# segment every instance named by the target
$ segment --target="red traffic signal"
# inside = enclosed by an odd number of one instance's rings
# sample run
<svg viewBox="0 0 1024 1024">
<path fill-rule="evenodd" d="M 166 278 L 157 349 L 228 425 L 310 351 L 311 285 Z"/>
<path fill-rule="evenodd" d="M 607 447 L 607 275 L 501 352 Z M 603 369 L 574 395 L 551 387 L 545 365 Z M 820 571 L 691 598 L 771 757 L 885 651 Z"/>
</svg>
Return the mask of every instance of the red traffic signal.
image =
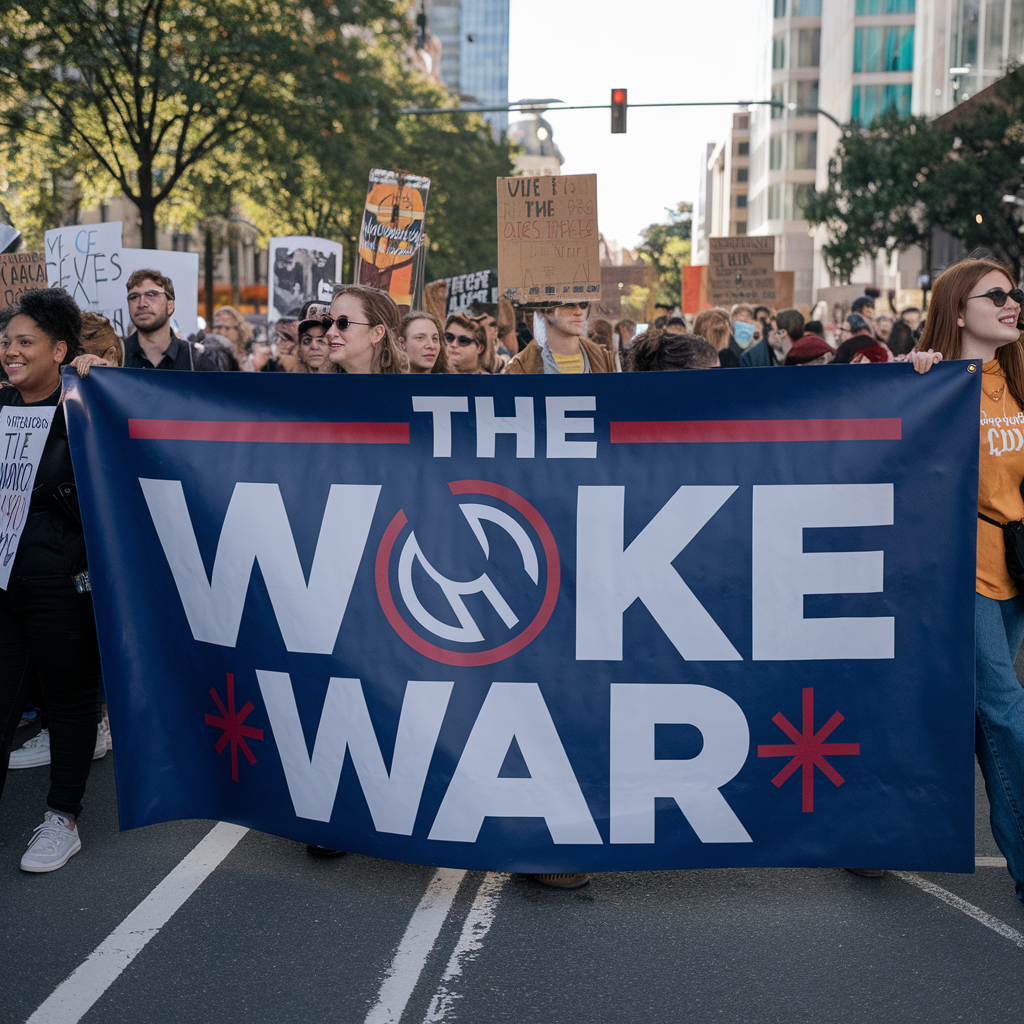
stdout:
<svg viewBox="0 0 1024 1024">
<path fill-rule="evenodd" d="M 627 127 L 627 89 L 611 89 L 611 130 L 612 134 L 626 133 Z"/>
</svg>

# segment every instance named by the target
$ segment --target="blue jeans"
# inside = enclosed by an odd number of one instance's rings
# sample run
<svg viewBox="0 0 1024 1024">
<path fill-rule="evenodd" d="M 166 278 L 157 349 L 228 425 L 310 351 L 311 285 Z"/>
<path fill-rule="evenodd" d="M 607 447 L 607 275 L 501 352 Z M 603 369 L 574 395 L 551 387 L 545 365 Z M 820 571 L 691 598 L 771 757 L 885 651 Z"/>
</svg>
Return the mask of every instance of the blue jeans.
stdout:
<svg viewBox="0 0 1024 1024">
<path fill-rule="evenodd" d="M 1014 661 L 1024 639 L 1024 596 L 999 601 L 977 594 L 976 599 L 976 751 L 984 778 L 991 809 L 991 827 L 998 846 L 1006 858 L 1009 871 L 1014 880 L 1018 898 L 1024 901 L 1024 691 L 1014 670 Z"/>
</svg>

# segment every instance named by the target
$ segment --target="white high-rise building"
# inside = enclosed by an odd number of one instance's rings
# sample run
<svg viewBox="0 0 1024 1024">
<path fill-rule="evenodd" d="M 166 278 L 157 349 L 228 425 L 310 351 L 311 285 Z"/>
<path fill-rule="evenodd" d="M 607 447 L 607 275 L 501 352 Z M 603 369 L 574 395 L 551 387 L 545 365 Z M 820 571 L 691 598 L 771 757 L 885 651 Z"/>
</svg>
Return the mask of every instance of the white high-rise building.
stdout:
<svg viewBox="0 0 1024 1024">
<path fill-rule="evenodd" d="M 761 0 L 761 92 L 786 106 L 751 108 L 748 233 L 776 236 L 776 270 L 794 270 L 794 301 L 812 305 L 817 289 L 832 284 L 819 253 L 825 237 L 822 229 L 812 234 L 800 211 L 806 197 L 827 184 L 828 162 L 841 135 L 838 123 L 866 125 L 887 109 L 930 116 L 939 115 L 1003 76 L 1008 61 L 1024 59 L 1024 0 Z M 892 288 L 901 272 L 903 287 L 916 287 L 921 255 L 908 252 L 897 262 L 866 261 L 854 275 L 854 282 Z"/>
</svg>

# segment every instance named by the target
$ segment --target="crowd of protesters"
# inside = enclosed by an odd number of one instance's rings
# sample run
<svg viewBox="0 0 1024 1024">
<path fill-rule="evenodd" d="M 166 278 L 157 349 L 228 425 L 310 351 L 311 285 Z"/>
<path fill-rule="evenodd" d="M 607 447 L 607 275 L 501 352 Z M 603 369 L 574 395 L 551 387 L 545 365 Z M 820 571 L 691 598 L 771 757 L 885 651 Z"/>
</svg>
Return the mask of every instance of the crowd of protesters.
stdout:
<svg viewBox="0 0 1024 1024">
<path fill-rule="evenodd" d="M 101 678 L 84 545 L 62 407 L 61 367 L 71 364 L 83 377 L 96 367 L 215 371 L 374 374 L 563 374 L 907 362 L 923 373 L 942 358 L 983 361 L 983 411 L 1024 423 L 1024 358 L 1017 326 L 1024 298 L 1008 268 L 989 259 L 968 258 L 937 279 L 928 318 L 915 308 L 877 317 L 875 296 L 864 294 L 845 312 L 820 304 L 809 321 L 800 310 L 746 305 L 709 309 L 689 318 L 667 308 L 651 325 L 592 316 L 587 301 L 516 310 L 507 300 L 438 317 L 425 309 L 402 313 L 388 295 L 365 286 L 338 285 L 329 303 L 312 300 L 274 324 L 272 340 L 257 340 L 248 320 L 233 306 L 217 308 L 207 329 L 189 340 L 173 331 L 174 282 L 156 270 L 138 270 L 127 280 L 127 300 L 133 331 L 122 341 L 103 317 L 81 311 L 61 289 L 30 291 L 0 316 L 0 405 L 57 406 L 8 589 L 0 592 L 0 793 L 4 783 L 13 736 L 27 706 L 38 700 L 44 727 L 10 757 L 10 767 L 51 766 L 45 815 L 20 863 L 23 871 L 56 871 L 81 847 L 77 824 L 91 762 L 107 753 L 109 735 L 100 710 Z M 1024 899 L 1024 697 L 1013 666 L 1024 635 L 1024 598 L 1007 569 L 1001 524 L 1024 517 L 1024 452 L 1001 459 L 982 442 L 977 585 L 977 751 L 990 796 L 993 832 L 1008 862 L 1020 899 Z M 580 872 L 532 876 L 547 886 L 575 889 L 590 878 Z M 329 855 L 341 852 L 310 846 L 310 852 Z M 881 868 L 858 870 L 858 874 L 881 875 Z"/>
</svg>

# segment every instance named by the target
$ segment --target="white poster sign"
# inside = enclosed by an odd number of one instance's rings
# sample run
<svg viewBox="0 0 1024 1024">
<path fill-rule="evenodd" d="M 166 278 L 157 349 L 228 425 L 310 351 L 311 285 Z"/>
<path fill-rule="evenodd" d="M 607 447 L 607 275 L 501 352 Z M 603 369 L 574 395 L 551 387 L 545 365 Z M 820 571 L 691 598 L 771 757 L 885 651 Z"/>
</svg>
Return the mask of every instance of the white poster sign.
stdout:
<svg viewBox="0 0 1024 1024">
<path fill-rule="evenodd" d="M 5 453 L 0 464 L 0 589 L 7 589 L 15 557 L 27 517 L 38 466 L 57 407 L 22 407 L 6 406 L 0 412 L 0 437 Z"/>
<path fill-rule="evenodd" d="M 173 280 L 175 289 L 175 312 L 170 323 L 177 333 L 186 338 L 198 330 L 198 254 L 166 250 L 130 249 L 122 247 L 122 223 L 118 222 L 66 226 L 45 232 L 45 253 L 48 285 L 62 287 L 69 292 L 83 311 L 96 312 L 108 318 L 117 334 L 125 338 L 134 331 L 128 314 L 126 282 L 136 269 L 152 269 Z"/>
<path fill-rule="evenodd" d="M 108 318 L 119 335 L 125 333 L 117 325 L 114 314 L 123 307 L 126 277 L 121 260 L 122 246 L 122 222 L 108 223 L 66 226 L 46 231 L 44 238 L 47 278 L 49 287 L 62 287 L 72 296 L 82 311 L 97 312 Z"/>
<path fill-rule="evenodd" d="M 342 282 L 343 260 L 343 248 L 340 243 L 310 236 L 271 237 L 269 245 L 268 302 L 268 319 L 271 323 L 293 312 L 298 312 L 306 301 L 315 300 L 329 302 L 335 285 Z"/>
<path fill-rule="evenodd" d="M 120 294 L 121 305 L 119 315 L 122 323 L 126 325 L 125 335 L 135 331 L 130 323 L 126 298 L 128 293 L 123 285 L 136 269 L 153 269 L 172 280 L 175 292 L 175 308 L 170 324 L 181 337 L 186 338 L 198 332 L 198 284 L 199 262 L 198 253 L 166 250 L 132 249 L 122 249 L 120 261 L 125 271 Z M 122 331 L 115 326 L 115 330 L 123 336 Z"/>
</svg>

